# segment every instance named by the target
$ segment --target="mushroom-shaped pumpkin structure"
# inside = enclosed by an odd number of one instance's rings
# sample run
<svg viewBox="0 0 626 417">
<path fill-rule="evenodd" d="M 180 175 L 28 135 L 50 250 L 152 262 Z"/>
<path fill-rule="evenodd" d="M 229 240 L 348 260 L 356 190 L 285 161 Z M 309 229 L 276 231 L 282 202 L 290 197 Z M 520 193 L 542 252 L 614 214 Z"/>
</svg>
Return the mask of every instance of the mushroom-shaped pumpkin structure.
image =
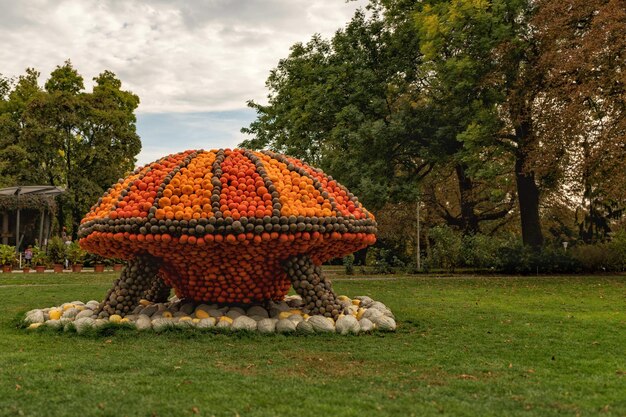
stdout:
<svg viewBox="0 0 626 417">
<path fill-rule="evenodd" d="M 130 314 L 142 298 L 155 302 L 164 301 L 172 287 L 179 298 L 204 302 L 253 304 L 282 299 L 292 285 L 305 301 L 304 312 L 332 317 L 338 315 L 341 309 L 329 282 L 321 273 L 320 264 L 332 258 L 344 256 L 375 242 L 376 224 L 374 218 L 347 189 L 322 172 L 296 159 L 268 151 L 219 149 L 210 151 L 192 150 L 168 156 L 138 169 L 111 187 L 84 218 L 79 229 L 79 245 L 91 253 L 128 260 L 128 265 L 110 290 L 100 308 L 100 316 Z"/>
</svg>

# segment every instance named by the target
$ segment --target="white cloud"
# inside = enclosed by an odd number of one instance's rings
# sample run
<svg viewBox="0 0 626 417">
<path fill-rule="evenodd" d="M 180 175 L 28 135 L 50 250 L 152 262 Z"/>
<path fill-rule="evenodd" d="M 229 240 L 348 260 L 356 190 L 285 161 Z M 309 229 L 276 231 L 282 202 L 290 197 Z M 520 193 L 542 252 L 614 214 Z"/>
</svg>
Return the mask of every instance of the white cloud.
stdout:
<svg viewBox="0 0 626 417">
<path fill-rule="evenodd" d="M 270 71 L 282 57 L 287 56 L 289 47 L 297 41 L 307 41 L 314 32 L 328 36 L 347 23 L 356 8 L 365 4 L 364 0 L 346 3 L 341 0 L 198 0 L 194 1 L 56 0 L 38 0 L 26 1 L 0 0 L 0 37 L 4 40 L 0 52 L 0 73 L 9 76 L 21 75 L 27 66 L 41 70 L 43 79 L 58 65 L 69 58 L 87 81 L 106 68 L 115 72 L 127 88 L 139 95 L 142 101 L 139 112 L 200 112 L 230 110 L 243 108 L 247 99 L 263 100 L 266 94 L 264 83 Z"/>
<path fill-rule="evenodd" d="M 253 120 L 255 113 L 250 109 L 220 112 L 178 113 L 161 113 L 139 114 L 137 124 L 138 132 L 142 139 L 142 150 L 138 157 L 137 165 L 140 166 L 158 159 L 165 155 L 189 149 L 205 149 L 234 148 L 247 137 L 240 132 L 241 127 L 246 126 Z"/>
</svg>

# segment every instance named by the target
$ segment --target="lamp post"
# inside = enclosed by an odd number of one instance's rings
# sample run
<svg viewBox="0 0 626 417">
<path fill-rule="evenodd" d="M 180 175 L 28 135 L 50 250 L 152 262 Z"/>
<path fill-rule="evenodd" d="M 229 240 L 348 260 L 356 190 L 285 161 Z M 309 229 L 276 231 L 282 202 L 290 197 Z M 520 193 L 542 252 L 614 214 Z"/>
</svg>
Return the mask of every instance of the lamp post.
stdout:
<svg viewBox="0 0 626 417">
<path fill-rule="evenodd" d="M 21 189 L 22 188 L 18 187 L 15 192 L 17 205 L 16 206 L 16 239 L 15 237 L 16 243 L 16 253 L 20 254 L 19 253 L 20 237 L 19 239 L 20 227 L 20 217 L 19 198 L 21 190 Z"/>
<path fill-rule="evenodd" d="M 420 251 L 421 253 L 420 242 L 420 201 L 418 198 L 416 205 L 416 227 L 417 231 L 416 250 L 416 262 L 417 272 L 421 271 L 421 256 Z"/>
</svg>

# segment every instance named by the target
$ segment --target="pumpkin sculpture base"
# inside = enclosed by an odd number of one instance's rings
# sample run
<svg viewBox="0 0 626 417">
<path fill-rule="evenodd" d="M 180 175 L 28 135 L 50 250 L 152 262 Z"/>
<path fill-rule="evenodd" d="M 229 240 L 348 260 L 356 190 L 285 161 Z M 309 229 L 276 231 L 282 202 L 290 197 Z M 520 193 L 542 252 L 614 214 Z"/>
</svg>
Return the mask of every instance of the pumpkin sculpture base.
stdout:
<svg viewBox="0 0 626 417">
<path fill-rule="evenodd" d="M 158 260 L 149 255 L 140 255 L 129 261 L 128 266 L 124 268 L 120 276 L 114 283 L 96 312 L 99 318 L 105 318 L 116 314 L 122 317 L 130 313 L 139 305 L 139 301 L 143 299 L 153 302 L 165 302 L 169 296 L 170 288 L 164 282 L 159 273 L 160 267 Z"/>
<path fill-rule="evenodd" d="M 304 312 L 306 303 L 299 295 L 291 295 L 278 302 L 270 301 L 266 306 L 254 305 L 247 308 L 217 304 L 200 304 L 187 300 L 181 300 L 174 296 L 165 302 L 149 302 L 143 299 L 132 313 L 122 318 L 119 314 L 113 314 L 106 318 L 98 317 L 97 311 L 102 304 L 94 299 L 84 303 L 78 300 L 52 307 L 32 310 L 26 313 L 24 324 L 30 331 L 40 328 L 51 328 L 59 331 L 108 335 L 116 328 L 132 329 L 158 332 L 174 330 L 220 332 L 243 331 L 263 333 L 324 333 L 353 334 L 368 333 L 374 331 L 394 331 L 396 327 L 395 317 L 385 305 L 366 296 L 350 298 L 342 294 L 335 298 L 343 310 L 336 319 L 319 315 L 310 315 Z"/>
<path fill-rule="evenodd" d="M 153 303 L 166 302 L 171 289 L 164 281 L 161 274 L 162 262 L 149 255 L 141 255 L 131 260 L 127 266 L 108 292 L 97 313 L 99 318 L 106 318 L 112 315 L 118 315 L 122 317 L 132 313 L 139 305 L 141 299 Z M 290 258 L 284 262 L 284 269 L 294 289 L 301 297 L 304 303 L 302 310 L 304 314 L 319 315 L 336 319 L 343 310 L 332 288 L 331 281 L 324 277 L 321 267 L 315 264 L 308 255 L 301 255 Z M 199 302 L 208 300 L 191 300 Z"/>
<path fill-rule="evenodd" d="M 305 304 L 303 308 L 303 313 L 314 315 L 321 315 L 335 319 L 341 313 L 342 309 L 332 288 L 332 283 L 323 274 L 320 266 L 314 264 L 310 257 L 306 255 L 302 255 L 291 258 L 285 262 L 286 271 L 292 282 L 293 288 L 302 298 Z"/>
</svg>

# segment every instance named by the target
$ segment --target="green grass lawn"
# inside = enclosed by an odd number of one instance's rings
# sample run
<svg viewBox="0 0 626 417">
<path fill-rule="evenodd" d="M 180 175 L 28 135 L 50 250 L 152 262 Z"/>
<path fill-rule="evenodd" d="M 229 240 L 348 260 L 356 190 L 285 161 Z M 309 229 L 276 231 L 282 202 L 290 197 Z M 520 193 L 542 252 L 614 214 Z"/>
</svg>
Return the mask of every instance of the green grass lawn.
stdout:
<svg viewBox="0 0 626 417">
<path fill-rule="evenodd" d="M 395 312 L 399 325 L 397 333 L 350 336 L 328 335 L 233 335 L 180 331 L 157 334 L 122 331 L 106 336 L 88 336 L 17 329 L 16 318 L 29 309 L 57 305 L 66 301 L 100 299 L 116 275 L 108 274 L 86 274 L 0 275 L 0 416 L 212 416 L 428 416 L 432 415 L 517 416 L 626 416 L 626 276 L 517 278 L 473 277 L 400 277 L 348 279 L 333 275 L 336 292 L 350 296 L 368 295 L 387 304 Z"/>
</svg>

